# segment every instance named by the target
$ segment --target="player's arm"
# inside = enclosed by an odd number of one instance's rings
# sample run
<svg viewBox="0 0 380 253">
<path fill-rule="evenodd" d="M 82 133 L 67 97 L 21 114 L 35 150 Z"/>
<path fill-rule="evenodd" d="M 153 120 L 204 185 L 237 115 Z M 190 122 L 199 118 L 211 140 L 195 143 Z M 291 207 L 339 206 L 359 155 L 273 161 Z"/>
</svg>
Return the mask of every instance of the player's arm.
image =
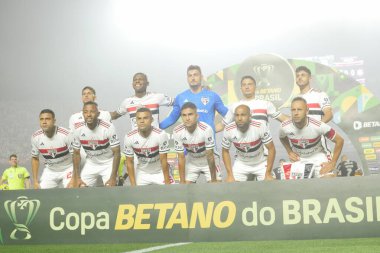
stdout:
<svg viewBox="0 0 380 253">
<path fill-rule="evenodd" d="M 269 142 L 270 143 L 265 144 L 265 148 L 266 147 L 268 151 L 267 162 L 267 166 L 266 171 L 265 180 L 272 180 L 274 179 L 272 173 L 273 166 L 275 158 L 276 152 L 275 145 L 274 147 L 273 141 Z"/>
<path fill-rule="evenodd" d="M 291 162 L 295 162 L 300 160 L 299 155 L 293 151 L 290 145 L 290 143 L 288 137 L 284 136 L 286 137 L 280 137 L 280 140 L 282 144 L 286 150 L 288 154 L 288 156 Z"/>
<path fill-rule="evenodd" d="M 343 148 L 344 143 L 344 139 L 337 133 L 336 132 L 334 139 L 331 140 L 335 143 L 332 159 L 330 162 L 326 162 L 321 164 L 322 168 L 321 167 L 320 174 L 322 175 L 330 172 L 334 170 L 336 166 L 336 164 L 338 160 L 340 155 Z"/>
<path fill-rule="evenodd" d="M 213 149 L 210 149 L 206 150 L 206 155 L 209 168 L 211 177 L 211 182 L 217 182 L 216 175 L 216 167 L 214 154 L 214 150 Z"/>
<path fill-rule="evenodd" d="M 215 131 L 216 133 L 220 132 L 224 130 L 225 126 L 223 122 L 220 122 L 216 124 L 215 127 Z"/>
<path fill-rule="evenodd" d="M 219 95 L 215 93 L 215 108 L 217 112 L 221 115 L 223 116 L 221 117 L 225 117 L 228 111 L 228 109 L 224 104 L 221 99 Z"/>
<path fill-rule="evenodd" d="M 232 171 L 232 164 L 230 155 L 229 151 L 230 150 L 223 147 L 222 150 L 222 156 L 224 164 L 226 169 L 227 175 L 226 181 L 229 182 L 234 182 L 235 180 Z"/>
<path fill-rule="evenodd" d="M 5 179 L 4 181 L 3 178 L 0 178 L 0 186 L 4 183 Z"/>
<path fill-rule="evenodd" d="M 186 183 L 185 174 L 185 161 L 186 163 L 184 152 L 177 152 L 178 160 L 178 165 L 180 180 L 180 184 L 184 184 Z"/>
<path fill-rule="evenodd" d="M 322 111 L 323 111 L 323 115 L 321 119 L 322 122 L 327 123 L 332 120 L 333 116 L 332 108 L 329 105 L 328 107 L 324 107 Z"/>
<path fill-rule="evenodd" d="M 118 111 L 112 111 L 114 112 L 110 112 L 111 118 L 113 120 L 115 120 L 122 116 L 122 115 L 117 112 Z"/>
<path fill-rule="evenodd" d="M 26 177 L 28 178 L 25 178 L 24 185 L 25 183 L 25 189 L 30 189 L 31 187 L 30 177 Z M 0 184 L 1 186 L 1 182 Z"/>
<path fill-rule="evenodd" d="M 169 115 L 162 121 L 160 122 L 159 127 L 161 129 L 165 129 L 169 127 L 175 123 L 176 123 L 180 116 L 180 107 L 177 101 L 177 99 L 175 99 L 173 106 L 173 108 Z"/>
<path fill-rule="evenodd" d="M 119 166 L 120 162 L 120 147 L 119 145 L 112 148 L 111 149 L 113 153 L 113 159 L 112 168 L 112 172 L 110 177 L 105 184 L 105 186 L 109 187 L 116 186 L 116 180 Z"/>
<path fill-rule="evenodd" d="M 134 157 L 132 156 L 127 156 L 126 159 L 126 163 L 127 171 L 128 173 L 131 186 L 136 186 L 135 167 L 134 169 Z"/>
<path fill-rule="evenodd" d="M 160 159 L 161 167 L 163 172 L 165 184 L 170 184 L 169 170 L 167 160 L 167 153 L 160 153 Z"/>
<path fill-rule="evenodd" d="M 76 148 L 73 148 L 73 153 L 72 157 L 73 161 L 73 174 L 71 179 L 67 187 L 70 188 L 84 187 L 87 185 L 81 180 L 80 175 L 80 161 L 81 163 L 80 149 Z"/>
<path fill-rule="evenodd" d="M 32 159 L 31 163 L 32 169 L 33 181 L 34 189 L 38 189 L 40 188 L 38 175 L 39 169 L 39 157 L 32 157 Z"/>
</svg>

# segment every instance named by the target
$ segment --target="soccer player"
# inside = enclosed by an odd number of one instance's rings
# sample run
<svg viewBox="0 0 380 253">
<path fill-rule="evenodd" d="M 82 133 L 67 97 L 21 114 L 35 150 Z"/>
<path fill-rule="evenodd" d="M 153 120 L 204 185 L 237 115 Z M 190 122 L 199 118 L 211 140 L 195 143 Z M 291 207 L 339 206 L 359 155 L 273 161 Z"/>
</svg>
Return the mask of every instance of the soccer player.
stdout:
<svg viewBox="0 0 380 253">
<path fill-rule="evenodd" d="M 95 102 L 96 98 L 96 92 L 94 88 L 89 86 L 85 86 L 82 90 L 82 100 L 83 104 L 90 101 Z M 72 115 L 71 116 L 69 120 L 69 128 L 71 132 L 73 132 L 75 128 L 75 124 L 79 124 L 84 122 L 83 110 L 79 112 Z M 111 116 L 110 112 L 101 110 L 99 110 L 100 113 L 98 118 L 103 120 L 107 122 L 111 122 Z"/>
<path fill-rule="evenodd" d="M 291 103 L 291 119 L 283 122 L 280 129 L 280 139 L 287 152 L 291 162 L 311 163 L 314 164 L 314 177 L 327 177 L 334 176 L 332 171 L 335 169 L 337 161 L 343 147 L 344 142 L 343 138 L 328 125 L 322 122 L 308 116 L 308 109 L 306 100 L 301 97 L 295 97 Z M 333 155 L 331 160 L 329 160 L 326 152 L 322 145 L 322 136 L 323 136 L 335 143 Z"/>
<path fill-rule="evenodd" d="M 307 105 L 309 109 L 308 116 L 316 119 L 325 123 L 328 123 L 333 117 L 333 115 L 330 101 L 326 93 L 321 91 L 316 90 L 311 87 L 310 83 L 312 78 L 311 75 L 311 71 L 307 67 L 303 66 L 296 67 L 296 82 L 300 90 L 300 96 L 304 98 L 307 102 Z"/>
<path fill-rule="evenodd" d="M 45 109 L 40 112 L 39 119 L 41 129 L 36 131 L 32 136 L 31 140 L 32 148 L 31 154 L 32 156 L 32 165 L 33 183 L 35 189 L 42 188 L 42 189 L 51 188 L 56 188 L 62 185 L 65 187 L 70 187 L 72 182 L 71 183 L 73 169 L 71 155 L 69 151 L 72 139 L 70 132 L 68 129 L 54 125 L 56 121 L 55 114 L 51 109 Z M 40 181 L 38 180 L 39 160 L 40 153 L 45 158 L 45 166 Z"/>
<path fill-rule="evenodd" d="M 10 190 L 29 189 L 30 187 L 30 177 L 29 173 L 26 168 L 18 166 L 18 164 L 17 155 L 13 154 L 9 156 L 9 164 L 12 166 L 8 168 L 3 172 L 2 178 L 0 178 L 0 185 L 2 185 L 6 180 L 8 184 L 8 189 Z"/>
<path fill-rule="evenodd" d="M 90 101 L 84 104 L 83 109 L 84 122 L 75 125 L 74 136 L 74 140 L 72 145 L 74 150 L 73 157 L 75 187 L 95 186 L 98 179 L 100 176 L 105 186 L 115 186 L 116 182 L 117 172 L 120 160 L 120 143 L 113 124 L 98 118 L 100 113 L 99 114 L 97 103 Z M 80 149 L 82 146 L 86 153 L 86 162 L 81 172 L 79 168 L 81 158 L 80 153 Z"/>
<path fill-rule="evenodd" d="M 165 129 L 169 127 L 175 123 L 179 118 L 181 114 L 181 108 L 183 104 L 190 101 L 196 105 L 199 117 L 199 121 L 204 122 L 210 126 L 215 133 L 215 126 L 214 122 L 215 116 L 215 110 L 223 117 L 225 116 L 228 110 L 224 105 L 219 95 L 216 93 L 207 89 L 203 89 L 201 84 L 202 78 L 202 73 L 200 67 L 195 65 L 190 65 L 187 69 L 187 79 L 190 89 L 187 90 L 177 95 L 173 105 L 173 109 L 167 118 L 162 121 L 159 125 L 161 129 Z"/>
<path fill-rule="evenodd" d="M 216 182 L 217 180 L 221 180 L 220 169 L 216 164 L 213 151 L 215 144 L 214 133 L 210 126 L 203 122 L 198 121 L 199 117 L 196 106 L 191 102 L 186 102 L 181 109 L 181 118 L 183 123 L 174 128 L 173 135 L 175 146 L 175 150 L 178 156 L 180 183 L 195 183 L 199 177 L 201 173 L 205 175 L 208 182 Z M 184 152 L 186 148 L 187 154 L 187 158 L 185 159 Z"/>
<path fill-rule="evenodd" d="M 244 98 L 239 101 L 232 104 L 229 108 L 229 110 L 223 120 L 223 124 L 217 124 L 217 132 L 221 130 L 228 124 L 234 121 L 234 114 L 235 110 L 238 106 L 243 104 L 248 106 L 250 108 L 251 112 L 252 119 L 263 123 L 268 125 L 268 116 L 281 122 L 289 118 L 285 115 L 278 111 L 272 103 L 268 101 L 255 98 L 256 83 L 255 79 L 251 76 L 247 75 L 242 77 L 241 82 L 241 91 Z"/>
<path fill-rule="evenodd" d="M 161 184 L 170 184 L 171 182 L 167 160 L 167 154 L 169 151 L 169 143 L 167 134 L 164 131 L 152 126 L 153 119 L 151 110 L 145 107 L 141 107 L 136 112 L 136 117 L 137 129 L 132 130 L 125 136 L 124 143 L 125 147 L 124 152 L 126 156 L 127 169 L 129 176 L 130 182 L 132 186 L 138 185 Z M 136 154 L 138 161 L 136 171 L 134 167 L 134 154 Z"/>
<path fill-rule="evenodd" d="M 347 155 L 342 155 L 341 160 L 337 168 L 338 173 L 337 175 L 338 177 L 353 176 L 362 176 L 363 174 L 362 170 L 359 168 L 357 162 L 353 161 L 348 159 Z"/>
<path fill-rule="evenodd" d="M 135 91 L 135 95 L 124 99 L 117 110 L 111 113 L 112 119 L 116 119 L 128 113 L 130 117 L 131 125 L 131 129 L 133 130 L 137 128 L 136 117 L 137 108 L 144 107 L 151 109 L 153 120 L 152 125 L 158 128 L 159 124 L 159 106 L 172 106 L 173 102 L 173 99 L 160 93 L 147 92 L 147 87 L 149 84 L 146 74 L 142 73 L 136 73 L 133 77 L 133 81 L 132 86 Z"/>
<path fill-rule="evenodd" d="M 222 155 L 227 173 L 226 182 L 241 181 L 247 181 L 249 175 L 251 174 L 255 175 L 258 181 L 274 179 L 272 175 L 272 170 L 276 151 L 267 125 L 251 119 L 250 108 L 246 105 L 239 105 L 235 110 L 234 116 L 235 121 L 227 125 L 224 130 L 222 142 Z M 229 151 L 232 143 L 236 149 L 236 157 L 233 168 Z M 268 151 L 268 156 L 264 156 L 264 144 Z"/>
</svg>

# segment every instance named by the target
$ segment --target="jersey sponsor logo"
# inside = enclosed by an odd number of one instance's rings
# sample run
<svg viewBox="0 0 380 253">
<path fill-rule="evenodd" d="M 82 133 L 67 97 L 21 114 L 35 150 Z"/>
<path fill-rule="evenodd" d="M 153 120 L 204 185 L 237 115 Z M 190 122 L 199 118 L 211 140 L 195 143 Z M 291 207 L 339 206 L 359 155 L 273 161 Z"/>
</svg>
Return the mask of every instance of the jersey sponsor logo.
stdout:
<svg viewBox="0 0 380 253">
<path fill-rule="evenodd" d="M 201 101 L 203 105 L 207 105 L 208 104 L 210 99 L 208 98 L 210 97 L 201 97 Z"/>
</svg>

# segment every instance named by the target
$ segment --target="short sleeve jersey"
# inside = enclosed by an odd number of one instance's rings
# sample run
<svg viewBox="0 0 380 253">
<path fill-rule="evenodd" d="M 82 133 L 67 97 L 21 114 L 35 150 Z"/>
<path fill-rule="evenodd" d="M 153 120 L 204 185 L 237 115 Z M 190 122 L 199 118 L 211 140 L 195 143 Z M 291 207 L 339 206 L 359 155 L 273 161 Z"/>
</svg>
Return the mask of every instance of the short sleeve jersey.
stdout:
<svg viewBox="0 0 380 253">
<path fill-rule="evenodd" d="M 68 129 L 61 127 L 57 126 L 54 134 L 52 138 L 46 136 L 42 129 L 39 130 L 34 133 L 31 138 L 32 149 L 31 152 L 32 157 L 39 157 L 40 153 L 44 158 L 46 167 L 54 171 L 61 171 L 65 170 L 72 165 L 72 158 L 69 150 L 72 139 L 72 137 Z"/>
<path fill-rule="evenodd" d="M 308 92 L 304 94 L 300 94 L 300 96 L 304 98 L 307 102 L 307 103 L 309 110 L 308 116 L 318 120 L 321 120 L 323 115 L 324 115 L 323 110 L 324 108 L 331 107 L 331 103 L 326 93 L 321 91 L 316 90 L 312 88 Z"/>
<path fill-rule="evenodd" d="M 130 96 L 132 97 L 127 98 L 122 102 L 116 112 L 120 115 L 124 115 L 128 113 L 130 117 L 131 124 L 132 130 L 137 128 L 136 119 L 136 111 L 141 107 L 145 107 L 151 109 L 153 120 L 152 125 L 158 128 L 159 124 L 159 106 L 173 106 L 173 98 L 166 96 L 163 94 L 159 93 L 147 92 L 145 96 L 140 98 L 135 96 Z"/>
<path fill-rule="evenodd" d="M 335 130 L 328 125 L 322 122 L 309 117 L 308 116 L 308 121 L 305 127 L 304 126 L 301 130 L 294 125 L 292 120 L 285 121 L 281 124 L 279 137 L 282 138 L 287 137 L 291 144 L 292 149 L 295 153 L 299 154 L 301 158 L 306 158 L 318 153 L 327 154 L 322 144 L 322 136 L 324 136 L 328 139 L 333 140 L 336 134 Z"/>
<path fill-rule="evenodd" d="M 18 167 L 11 167 L 5 170 L 2 176 L 2 179 L 8 181 L 8 185 L 10 190 L 25 189 L 25 187 L 24 183 L 25 179 L 29 178 L 30 176 L 29 172 L 25 169 L 27 168 L 16 166 Z"/>
<path fill-rule="evenodd" d="M 269 101 L 256 99 L 251 99 L 253 100 L 242 100 L 232 104 L 229 108 L 228 112 L 224 118 L 222 122 L 226 125 L 230 123 L 234 120 L 234 113 L 236 108 L 241 105 L 247 105 L 251 110 L 251 115 L 253 120 L 259 121 L 263 123 L 268 124 L 268 116 L 275 119 L 281 115 L 281 112 L 277 110 L 273 104 Z"/>
<path fill-rule="evenodd" d="M 190 133 L 182 123 L 175 128 L 174 127 L 173 135 L 175 151 L 183 153 L 186 150 L 188 152 L 186 158 L 186 163 L 190 163 L 194 165 L 203 167 L 208 165 L 206 154 L 206 150 L 214 149 L 215 145 L 214 134 L 211 127 L 205 123 L 199 122 L 196 128 L 193 133 Z"/>
<path fill-rule="evenodd" d="M 87 159 L 96 164 L 103 164 L 108 162 L 113 159 L 113 155 L 112 148 L 120 146 L 120 142 L 113 124 L 109 122 L 106 122 L 98 118 L 98 123 L 96 127 L 92 130 L 83 122 L 75 125 L 74 136 L 74 140 L 72 145 L 74 149 L 80 149 L 81 146 L 86 151 Z"/>
<path fill-rule="evenodd" d="M 137 169 L 144 171 L 144 172 L 153 174 L 158 173 L 162 170 L 160 159 L 160 154 L 164 154 L 169 152 L 169 141 L 168 136 L 165 131 L 162 130 L 155 127 L 153 127 L 150 135 L 146 138 L 140 135 L 138 129 L 133 130 L 128 133 L 125 137 L 124 142 L 124 152 L 127 157 L 134 157 L 135 154 L 138 160 Z"/>
<path fill-rule="evenodd" d="M 236 147 L 236 159 L 247 165 L 254 165 L 262 162 L 266 159 L 264 155 L 264 145 L 272 142 L 272 137 L 268 128 L 266 125 L 260 122 L 252 120 L 247 131 L 243 133 L 238 128 L 235 122 L 233 122 L 227 125 L 224 130 L 222 142 L 222 147 L 229 150 L 232 144 Z"/>
<path fill-rule="evenodd" d="M 73 132 L 76 124 L 83 123 L 84 121 L 83 113 L 82 111 L 71 115 L 71 116 L 69 120 L 69 128 L 71 132 Z M 111 122 L 111 116 L 109 112 L 107 111 L 99 110 L 99 114 L 100 113 L 98 118 L 103 120 L 106 122 Z"/>
</svg>

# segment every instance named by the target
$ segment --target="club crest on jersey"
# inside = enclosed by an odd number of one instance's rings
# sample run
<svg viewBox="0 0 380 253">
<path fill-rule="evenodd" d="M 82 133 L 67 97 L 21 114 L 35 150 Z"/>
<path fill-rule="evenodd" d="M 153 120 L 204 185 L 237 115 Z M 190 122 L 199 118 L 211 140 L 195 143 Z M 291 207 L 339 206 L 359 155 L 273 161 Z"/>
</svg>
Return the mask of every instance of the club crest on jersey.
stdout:
<svg viewBox="0 0 380 253">
<path fill-rule="evenodd" d="M 299 144 L 302 148 L 306 148 L 306 147 L 309 143 L 310 142 L 306 139 L 300 139 Z"/>
<path fill-rule="evenodd" d="M 148 156 L 152 153 L 151 152 L 150 148 L 145 148 L 141 149 L 141 154 L 142 154 L 147 157 L 150 157 Z"/>
<path fill-rule="evenodd" d="M 51 157 L 55 158 L 55 157 L 57 153 L 56 149 L 50 149 L 49 148 L 48 153 Z"/>
<path fill-rule="evenodd" d="M 248 144 L 241 144 L 240 147 L 242 149 L 246 152 L 248 152 L 250 148 L 250 145 Z"/>
<path fill-rule="evenodd" d="M 203 105 L 207 105 L 209 102 L 209 98 L 207 97 L 203 97 L 202 96 L 201 101 Z"/>
<path fill-rule="evenodd" d="M 89 140 L 88 143 L 88 145 L 92 147 L 93 150 L 97 150 L 96 149 L 98 145 L 98 141 L 96 140 Z"/>
</svg>

